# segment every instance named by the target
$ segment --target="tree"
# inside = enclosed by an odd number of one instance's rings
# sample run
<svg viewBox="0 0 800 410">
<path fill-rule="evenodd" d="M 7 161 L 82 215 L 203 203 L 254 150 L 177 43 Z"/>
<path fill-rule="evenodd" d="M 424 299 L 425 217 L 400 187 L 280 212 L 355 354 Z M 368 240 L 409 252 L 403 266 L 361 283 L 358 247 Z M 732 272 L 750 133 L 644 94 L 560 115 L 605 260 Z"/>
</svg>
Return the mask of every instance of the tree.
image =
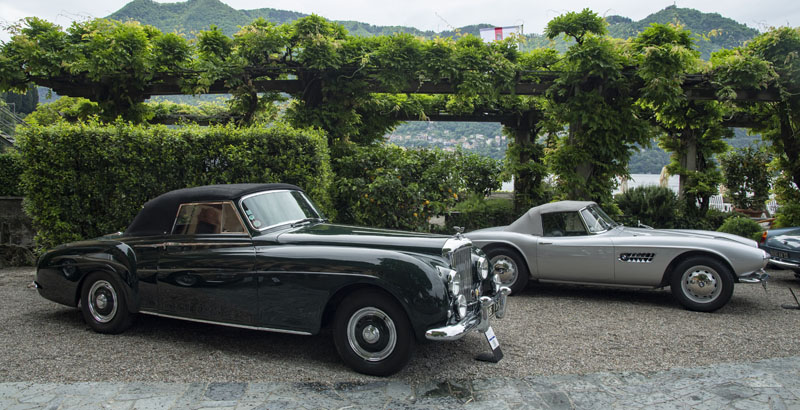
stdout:
<svg viewBox="0 0 800 410">
<path fill-rule="evenodd" d="M 717 186 L 721 181 L 721 176 L 712 158 L 725 150 L 727 146 L 722 138 L 732 136 L 732 131 L 722 125 L 724 110 L 720 103 L 713 101 L 688 101 L 682 87 L 684 76 L 701 68 L 701 61 L 693 43 L 690 32 L 671 25 L 653 24 L 632 41 L 632 50 L 636 55 L 639 62 L 638 75 L 644 83 L 638 104 L 651 113 L 653 121 L 662 131 L 658 144 L 672 155 L 668 169 L 669 173 L 680 176 L 679 195 L 684 201 L 685 210 L 695 216 L 704 215 L 708 209 L 710 196 L 717 193 Z M 700 203 L 699 209 L 694 204 Z"/>
<path fill-rule="evenodd" d="M 562 33 L 576 40 L 555 68 L 561 74 L 548 92 L 549 102 L 546 114 L 551 132 L 548 138 L 548 163 L 556 178 L 559 198 L 592 200 L 613 207 L 611 194 L 618 175 L 627 175 L 627 164 L 636 144 L 644 146 L 649 143 L 648 123 L 640 118 L 635 102 L 636 87 L 630 82 L 624 71 L 635 63 L 622 52 L 620 44 L 602 36 L 605 32 L 605 22 L 596 14 L 586 9 L 579 13 L 568 13 L 551 21 L 546 30 L 547 37 L 553 38 Z M 569 127 L 563 131 L 557 130 L 564 125 Z"/>
<path fill-rule="evenodd" d="M 720 156 L 720 161 L 724 178 L 724 183 L 733 201 L 735 207 L 745 209 L 763 210 L 769 197 L 771 178 L 768 168 L 769 163 L 771 159 L 765 148 L 751 146 L 736 150 L 731 150 Z"/>
</svg>

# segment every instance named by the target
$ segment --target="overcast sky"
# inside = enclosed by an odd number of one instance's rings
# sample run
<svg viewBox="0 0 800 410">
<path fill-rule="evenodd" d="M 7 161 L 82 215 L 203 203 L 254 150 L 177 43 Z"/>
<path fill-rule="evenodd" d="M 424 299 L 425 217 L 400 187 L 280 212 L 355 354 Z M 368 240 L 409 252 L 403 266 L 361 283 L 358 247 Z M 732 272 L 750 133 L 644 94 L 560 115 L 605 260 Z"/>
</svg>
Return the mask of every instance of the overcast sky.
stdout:
<svg viewBox="0 0 800 410">
<path fill-rule="evenodd" d="M 378 25 L 396 25 L 411 26 L 424 30 L 442 31 L 454 27 L 483 23 L 499 26 L 524 25 L 524 33 L 542 33 L 545 24 L 554 17 L 570 11 L 578 11 L 587 7 L 601 15 L 620 15 L 639 20 L 672 4 L 682 7 L 698 9 L 703 12 L 715 12 L 762 31 L 772 26 L 800 26 L 800 0 L 736 0 L 632 1 L 612 0 L 590 1 L 566 0 L 544 1 L 516 0 L 399 0 L 391 1 L 369 0 L 221 0 L 235 9 L 271 8 L 318 14 L 332 20 L 353 20 Z M 36 16 L 66 27 L 73 21 L 107 16 L 125 5 L 130 0 L 0 0 L 0 24 L 6 25 L 26 16 Z M 0 35 L 0 40 L 7 40 L 9 36 L 4 30 Z"/>
</svg>

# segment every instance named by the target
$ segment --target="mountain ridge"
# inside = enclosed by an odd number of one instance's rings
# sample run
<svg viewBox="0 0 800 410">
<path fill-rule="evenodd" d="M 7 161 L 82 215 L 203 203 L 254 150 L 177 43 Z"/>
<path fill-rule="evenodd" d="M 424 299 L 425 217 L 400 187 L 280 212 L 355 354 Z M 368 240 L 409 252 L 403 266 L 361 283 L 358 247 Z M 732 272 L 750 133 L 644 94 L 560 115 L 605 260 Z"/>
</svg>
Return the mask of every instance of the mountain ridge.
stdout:
<svg viewBox="0 0 800 410">
<path fill-rule="evenodd" d="M 173 3 L 159 3 L 152 0 L 133 0 L 107 17 L 118 20 L 136 20 L 142 23 L 154 26 L 165 32 L 176 31 L 193 38 L 193 33 L 207 29 L 212 24 L 216 25 L 227 35 L 231 36 L 243 26 L 260 17 L 276 24 L 290 23 L 309 14 L 299 12 L 269 8 L 238 10 L 218 0 L 191 0 Z M 652 23 L 681 25 L 694 33 L 697 47 L 706 60 L 714 50 L 739 46 L 760 33 L 756 30 L 717 13 L 704 13 L 694 9 L 682 8 L 672 5 L 649 15 L 642 20 L 634 21 L 627 17 L 615 15 L 606 17 L 610 36 L 623 39 L 635 36 Z M 495 27 L 486 23 L 474 24 L 451 30 L 437 32 L 405 26 L 379 26 L 351 20 L 333 20 L 345 27 L 352 36 L 372 36 L 406 33 L 425 38 L 444 37 L 453 37 L 466 34 L 479 35 L 480 28 Z M 523 46 L 523 51 L 545 46 L 553 46 L 562 52 L 568 46 L 561 38 L 551 42 L 540 33 L 525 34 L 527 42 Z"/>
</svg>

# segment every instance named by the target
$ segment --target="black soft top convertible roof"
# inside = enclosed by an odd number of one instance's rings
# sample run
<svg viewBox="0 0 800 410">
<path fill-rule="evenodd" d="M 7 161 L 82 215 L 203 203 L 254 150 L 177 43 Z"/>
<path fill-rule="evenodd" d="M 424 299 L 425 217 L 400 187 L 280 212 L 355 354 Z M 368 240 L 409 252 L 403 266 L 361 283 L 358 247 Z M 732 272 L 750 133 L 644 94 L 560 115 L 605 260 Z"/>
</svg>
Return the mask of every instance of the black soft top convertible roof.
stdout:
<svg viewBox="0 0 800 410">
<path fill-rule="evenodd" d="M 124 233 L 127 236 L 142 236 L 161 235 L 170 232 L 180 204 L 196 202 L 236 200 L 244 196 L 254 193 L 275 190 L 302 190 L 296 186 L 289 184 L 273 183 L 271 184 L 235 184 L 202 186 L 171 191 L 161 195 L 145 203 L 143 207 Z"/>
</svg>

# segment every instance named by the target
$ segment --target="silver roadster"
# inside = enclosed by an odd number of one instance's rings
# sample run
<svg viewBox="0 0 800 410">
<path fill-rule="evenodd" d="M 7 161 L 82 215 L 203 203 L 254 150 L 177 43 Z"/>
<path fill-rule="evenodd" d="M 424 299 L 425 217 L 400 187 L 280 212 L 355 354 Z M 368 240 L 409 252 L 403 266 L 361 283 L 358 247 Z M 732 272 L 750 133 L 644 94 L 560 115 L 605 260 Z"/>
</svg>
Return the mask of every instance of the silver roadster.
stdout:
<svg viewBox="0 0 800 410">
<path fill-rule="evenodd" d="M 764 270 L 770 255 L 758 248 L 755 241 L 738 236 L 719 232 L 692 230 L 663 230 L 625 227 L 615 222 L 594 202 L 562 201 L 534 207 L 510 225 L 478 230 L 465 234 L 486 253 L 495 271 L 499 273 L 503 284 L 511 288 L 512 294 L 518 293 L 526 287 L 529 281 L 654 288 L 669 286 L 676 300 L 687 309 L 708 312 L 719 309 L 729 301 L 732 295 L 734 283 L 763 283 L 768 277 Z"/>
</svg>

